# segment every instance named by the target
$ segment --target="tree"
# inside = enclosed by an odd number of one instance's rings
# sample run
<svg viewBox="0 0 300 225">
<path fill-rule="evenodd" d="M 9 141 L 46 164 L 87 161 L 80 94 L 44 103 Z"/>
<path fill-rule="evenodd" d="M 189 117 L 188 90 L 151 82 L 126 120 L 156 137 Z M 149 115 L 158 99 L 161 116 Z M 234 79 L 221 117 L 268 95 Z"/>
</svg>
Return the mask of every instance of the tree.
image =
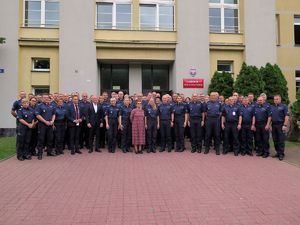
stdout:
<svg viewBox="0 0 300 225">
<path fill-rule="evenodd" d="M 298 89 L 296 98 L 297 100 L 291 105 L 290 109 L 291 113 L 290 120 L 290 130 L 288 136 L 289 136 L 289 140 L 294 141 L 299 141 L 300 133 L 300 89 Z"/>
<path fill-rule="evenodd" d="M 215 91 L 219 92 L 219 94 L 225 96 L 223 97 L 227 98 L 232 95 L 233 91 L 233 87 L 234 81 L 231 73 L 221 72 L 217 72 L 217 70 L 214 74 L 214 75 L 209 86 L 208 91 L 209 93 Z"/>
<path fill-rule="evenodd" d="M 6 39 L 4 37 L 0 37 L 0 44 L 4 44 Z"/>
<path fill-rule="evenodd" d="M 261 76 L 265 83 L 264 93 L 266 93 L 268 100 L 269 103 L 273 103 L 273 97 L 278 94 L 282 96 L 282 100 L 285 104 L 289 104 L 288 91 L 287 82 L 281 70 L 278 65 L 272 65 L 268 62 L 265 67 L 261 67 L 260 72 Z"/>
<path fill-rule="evenodd" d="M 246 95 L 251 92 L 252 93 L 256 96 L 260 95 L 264 90 L 265 83 L 264 82 L 260 74 L 260 72 L 258 68 L 254 66 L 247 65 L 246 63 L 243 63 L 239 74 L 234 85 L 234 90 L 238 92 L 239 94 Z"/>
</svg>

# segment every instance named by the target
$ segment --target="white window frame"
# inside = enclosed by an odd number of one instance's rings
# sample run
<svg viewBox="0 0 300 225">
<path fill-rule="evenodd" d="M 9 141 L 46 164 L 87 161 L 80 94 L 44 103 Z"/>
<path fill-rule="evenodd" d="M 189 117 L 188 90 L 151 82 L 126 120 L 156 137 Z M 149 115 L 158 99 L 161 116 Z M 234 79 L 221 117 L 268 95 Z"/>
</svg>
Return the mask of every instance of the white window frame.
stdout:
<svg viewBox="0 0 300 225">
<path fill-rule="evenodd" d="M 32 60 L 32 71 L 39 72 L 50 72 L 51 64 L 50 65 L 51 61 L 50 58 L 35 57 L 30 59 Z M 49 60 L 49 69 L 38 69 L 37 67 L 37 70 L 34 66 L 34 60 Z"/>
<path fill-rule="evenodd" d="M 234 74 L 233 73 L 233 65 L 234 61 L 228 60 L 218 60 L 217 63 L 217 67 L 220 65 L 224 65 L 228 66 L 229 64 L 230 68 L 230 71 L 224 71 L 225 72 Z M 220 71 L 218 70 L 219 73 L 222 73 L 223 71 Z"/>
<path fill-rule="evenodd" d="M 297 86 L 297 82 L 299 82 L 300 83 L 300 78 L 300 77 L 297 77 L 297 73 L 298 74 L 300 75 L 300 70 L 296 70 L 295 73 L 295 81 L 296 91 L 297 93 L 297 89 L 300 88 L 300 85 L 299 83 L 299 86 Z"/>
<path fill-rule="evenodd" d="M 133 9 L 132 4 L 132 0 L 97 0 L 96 3 L 96 9 L 95 15 L 96 13 L 95 22 L 95 28 L 97 29 L 106 30 L 104 29 L 112 30 L 110 29 L 119 30 L 132 30 L 133 18 L 133 12 L 132 14 Z M 97 24 L 98 19 L 97 6 L 99 3 L 108 3 L 112 4 L 112 28 L 102 28 L 98 27 L 98 22 Z M 117 28 L 117 24 L 116 17 L 117 17 L 116 12 L 116 5 L 120 5 L 118 4 L 130 4 L 131 6 L 131 25 L 128 29 L 122 28 Z"/>
<path fill-rule="evenodd" d="M 155 5 L 156 9 L 155 27 L 154 31 L 175 31 L 175 11 L 175 7 L 174 0 L 140 0 L 139 2 L 139 6 L 142 5 Z M 172 6 L 173 8 L 173 26 L 172 30 L 170 30 L 160 29 L 160 11 L 159 7 L 162 6 Z M 141 14 L 140 12 L 139 19 L 139 29 L 142 30 L 141 25 Z M 144 29 L 147 31 L 152 31 L 150 30 Z"/>
<path fill-rule="evenodd" d="M 26 27 L 51 27 L 55 28 L 60 26 L 58 25 L 50 26 L 46 26 L 46 21 L 45 17 L 46 9 L 46 2 L 55 2 L 59 3 L 59 0 L 23 0 L 23 26 Z M 25 15 L 26 7 L 26 1 L 33 2 L 41 2 L 41 20 L 39 25 L 35 26 L 25 25 Z"/>
<path fill-rule="evenodd" d="M 237 0 L 237 4 L 232 4 L 224 3 L 224 0 L 220 0 L 220 3 L 209 3 L 209 9 L 212 8 L 216 8 L 221 9 L 221 33 L 240 33 L 240 19 L 239 0 Z M 238 11 L 238 31 L 236 32 L 226 32 L 225 29 L 225 9 L 237 9 Z M 216 32 L 211 32 L 214 33 L 218 33 Z"/>
</svg>

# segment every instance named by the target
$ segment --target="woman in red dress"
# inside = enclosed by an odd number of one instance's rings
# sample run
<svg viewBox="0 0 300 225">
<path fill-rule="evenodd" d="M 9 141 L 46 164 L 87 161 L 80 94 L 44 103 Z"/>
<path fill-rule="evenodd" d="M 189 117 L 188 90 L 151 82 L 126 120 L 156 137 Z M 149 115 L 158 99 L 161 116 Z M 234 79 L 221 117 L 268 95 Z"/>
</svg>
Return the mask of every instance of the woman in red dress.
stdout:
<svg viewBox="0 0 300 225">
<path fill-rule="evenodd" d="M 145 117 L 144 111 L 142 108 L 142 104 L 139 100 L 136 104 L 136 108 L 132 110 L 130 117 L 130 118 L 132 125 L 132 142 L 134 146 L 135 152 L 137 154 L 142 154 L 142 146 L 145 145 Z"/>
</svg>

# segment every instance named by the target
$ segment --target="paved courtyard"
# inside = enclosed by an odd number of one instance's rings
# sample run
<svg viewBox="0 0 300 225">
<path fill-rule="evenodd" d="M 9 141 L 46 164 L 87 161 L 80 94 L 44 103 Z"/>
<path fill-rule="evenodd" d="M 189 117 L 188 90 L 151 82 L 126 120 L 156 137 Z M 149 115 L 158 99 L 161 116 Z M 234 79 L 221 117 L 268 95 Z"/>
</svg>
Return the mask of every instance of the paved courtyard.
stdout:
<svg viewBox="0 0 300 225">
<path fill-rule="evenodd" d="M 118 152 L 114 155 L 106 152 L 89 154 L 85 149 L 82 155 L 71 156 L 69 153 L 55 158 L 46 157 L 41 161 L 35 160 L 20 162 L 14 157 L 0 163 L 0 225 L 69 225 L 73 224 L 114 225 L 173 225 L 202 224 L 213 225 L 217 224 L 228 225 L 253 225 L 257 224 L 270 225 L 300 224 L 300 168 L 271 158 L 265 159 L 254 157 L 234 157 L 233 155 L 217 156 L 212 152 L 207 155 L 187 152 L 181 153 L 162 153 L 137 155 Z"/>
</svg>

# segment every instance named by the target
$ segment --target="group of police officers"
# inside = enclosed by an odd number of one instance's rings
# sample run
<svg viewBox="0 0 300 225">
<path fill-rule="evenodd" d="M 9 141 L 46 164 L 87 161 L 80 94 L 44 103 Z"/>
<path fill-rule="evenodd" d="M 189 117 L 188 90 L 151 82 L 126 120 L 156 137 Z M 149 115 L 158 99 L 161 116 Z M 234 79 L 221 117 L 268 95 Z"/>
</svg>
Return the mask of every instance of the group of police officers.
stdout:
<svg viewBox="0 0 300 225">
<path fill-rule="evenodd" d="M 113 154 L 118 146 L 124 153 L 131 152 L 132 129 L 130 119 L 130 113 L 140 102 L 145 113 L 146 142 L 143 147 L 146 152 L 156 152 L 157 146 L 160 146 L 159 152 L 168 151 L 184 152 L 185 148 L 185 137 L 189 138 L 191 142 L 191 153 L 201 153 L 203 149 L 205 154 L 209 153 L 212 146 L 217 154 L 224 153 L 233 152 L 235 156 L 242 155 L 253 155 L 254 150 L 257 156 L 269 157 L 269 135 L 271 131 L 276 153 L 273 157 L 283 160 L 284 156 L 284 139 L 289 120 L 288 107 L 282 103 L 280 95 L 273 96 L 274 105 L 266 102 L 267 97 L 263 92 L 254 102 L 254 96 L 251 92 L 246 96 L 239 96 L 237 92 L 227 99 L 215 92 L 210 93 L 210 95 L 194 94 L 190 98 L 180 94 L 164 95 L 154 92 L 149 93 L 145 97 L 141 92 L 132 96 L 126 95 L 122 92 L 112 92 L 110 97 L 106 91 L 99 96 L 82 93 L 81 98 L 79 93 L 65 94 L 44 94 L 35 96 L 31 94 L 27 95 L 23 90 L 20 94 L 20 99 L 14 102 L 11 113 L 17 120 L 17 157 L 20 161 L 29 160 L 35 155 L 40 161 L 45 150 L 48 156 L 56 156 L 64 153 L 65 148 L 69 149 L 72 155 L 82 153 L 80 149 L 87 147 L 89 154 L 94 151 L 99 152 L 107 146 L 109 152 Z"/>
</svg>

